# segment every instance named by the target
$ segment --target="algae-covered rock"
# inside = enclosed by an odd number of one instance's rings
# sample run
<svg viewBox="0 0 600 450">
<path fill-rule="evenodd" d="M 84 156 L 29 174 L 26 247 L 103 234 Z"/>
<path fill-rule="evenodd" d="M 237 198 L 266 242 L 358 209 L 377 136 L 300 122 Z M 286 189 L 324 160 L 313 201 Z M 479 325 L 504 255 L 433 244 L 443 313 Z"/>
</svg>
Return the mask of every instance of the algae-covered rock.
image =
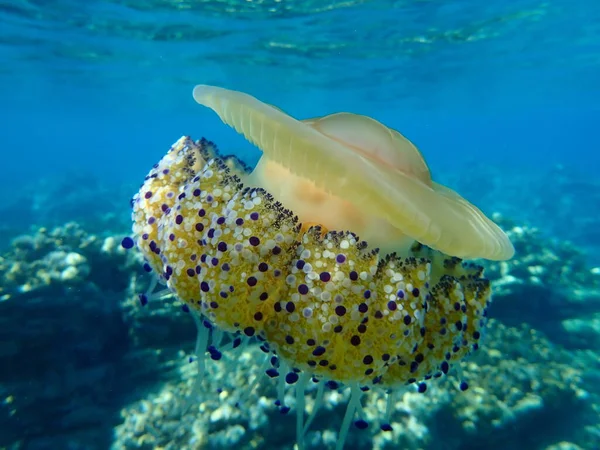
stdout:
<svg viewBox="0 0 600 450">
<path fill-rule="evenodd" d="M 67 448 L 69 437 L 75 440 L 75 433 L 92 434 L 99 424 L 112 422 L 118 398 L 131 381 L 122 378 L 129 356 L 125 356 L 131 348 L 121 306 L 125 288 L 134 270 L 125 253 L 114 248 L 111 253 L 101 252 L 102 240 L 87 233 L 76 224 L 69 224 L 52 230 L 40 229 L 35 234 L 15 239 L 10 249 L 0 257 L 0 440 L 0 447 L 11 445 L 21 448 Z"/>
<path fill-rule="evenodd" d="M 378 421 L 386 402 L 382 392 L 373 392 L 363 400 L 364 418 L 371 424 L 367 430 L 351 429 L 350 440 L 358 448 L 391 449 L 403 448 L 408 449 L 503 449 L 519 445 L 526 438 L 534 449 L 568 440 L 586 446 L 594 436 L 581 430 L 594 420 L 593 399 L 585 388 L 584 376 L 585 364 L 572 362 L 570 354 L 549 342 L 542 334 L 525 328 L 510 328 L 492 319 L 483 349 L 470 361 L 462 365 L 462 377 L 468 380 L 470 388 L 463 393 L 457 388 L 458 382 L 453 374 L 446 379 L 430 384 L 425 394 L 418 393 L 414 388 L 408 388 L 394 400 L 391 422 L 394 432 L 380 431 Z M 292 409 L 291 415 L 280 415 L 274 404 L 277 398 L 276 385 L 264 373 L 260 363 L 265 357 L 256 346 L 250 346 L 245 352 L 225 355 L 222 360 L 208 363 L 208 372 L 194 392 L 195 365 L 185 363 L 183 354 L 179 355 L 180 377 L 164 384 L 145 398 L 122 409 L 123 424 L 118 427 L 113 449 L 136 449 L 154 447 L 177 448 L 183 450 L 199 448 L 236 448 L 245 449 L 292 448 L 295 436 L 288 431 L 293 425 L 295 400 L 291 390 L 284 400 Z M 348 390 L 328 388 L 325 391 L 323 404 L 307 436 L 307 449 L 330 448 L 342 418 Z M 312 411 L 317 384 L 308 387 L 307 414 Z M 553 424 L 544 434 L 531 435 L 531 427 Z M 244 438 L 238 441 L 232 427 L 246 430 Z"/>
<path fill-rule="evenodd" d="M 15 448 L 89 448 L 86 443 L 95 442 L 103 448 L 125 449 L 152 448 L 192 449 L 207 448 L 291 448 L 295 439 L 295 398 L 290 391 L 284 398 L 291 411 L 282 416 L 274 405 L 277 385 L 264 374 L 265 354 L 253 344 L 235 354 L 223 353 L 223 360 L 208 362 L 208 371 L 198 388 L 196 382 L 196 365 L 187 362 L 193 352 L 195 327 L 190 316 L 173 297 L 155 298 L 142 307 L 137 294 L 146 290 L 152 277 L 138 268 L 139 255 L 122 252 L 120 236 L 97 238 L 73 224 L 55 230 L 45 230 L 17 239 L 11 249 L 0 257 L 0 368 L 0 445 Z M 557 296 L 555 320 L 538 318 L 524 296 L 535 283 L 518 275 L 523 282 L 506 283 L 496 294 L 490 317 L 498 314 L 501 320 L 492 320 L 479 351 L 462 366 L 462 377 L 471 387 L 461 393 L 456 373 L 429 385 L 425 395 L 410 387 L 395 398 L 392 407 L 392 433 L 379 430 L 379 421 L 387 403 L 380 391 L 363 399 L 364 418 L 369 422 L 368 430 L 351 429 L 349 440 L 358 448 L 389 449 L 503 449 L 527 443 L 533 449 L 592 448 L 598 437 L 600 361 L 593 343 L 597 314 L 592 313 L 598 274 L 579 275 L 569 289 L 569 270 L 577 271 L 576 264 L 567 262 L 564 274 L 556 268 L 538 272 L 543 289 L 551 279 L 556 292 L 571 289 L 571 297 Z M 307 449 L 331 448 L 335 444 L 348 397 L 348 390 L 325 388 L 324 401 L 306 437 Z M 318 385 L 313 383 L 307 388 L 306 413 L 311 414 Z M 564 349 L 559 343 L 568 335 L 571 343 L 591 348 L 583 353 Z M 531 261 L 532 267 L 540 266 L 535 258 L 524 258 L 515 274 L 537 272 L 521 269 Z M 544 297 L 534 299 L 544 312 Z M 561 335 L 546 322 L 561 325 Z M 74 271 L 75 277 L 63 277 L 64 270 Z M 510 266 L 500 279 L 510 280 Z M 542 427 L 548 431 L 544 434 L 530 431 Z M 500 273 L 492 265 L 487 274 Z M 120 423 L 113 437 L 111 428 Z"/>
<path fill-rule="evenodd" d="M 573 348 L 584 347 L 597 348 L 597 343 L 600 338 L 596 333 L 593 318 L 600 310 L 600 277 L 597 270 L 589 266 L 582 251 L 570 244 L 545 238 L 538 229 L 519 226 L 510 226 L 507 221 L 506 227 L 516 250 L 515 257 L 509 261 L 485 263 L 486 268 L 485 275 L 491 280 L 494 291 L 494 301 L 490 309 L 490 315 L 508 324 L 514 325 L 525 324 L 543 331 L 554 341 Z"/>
</svg>

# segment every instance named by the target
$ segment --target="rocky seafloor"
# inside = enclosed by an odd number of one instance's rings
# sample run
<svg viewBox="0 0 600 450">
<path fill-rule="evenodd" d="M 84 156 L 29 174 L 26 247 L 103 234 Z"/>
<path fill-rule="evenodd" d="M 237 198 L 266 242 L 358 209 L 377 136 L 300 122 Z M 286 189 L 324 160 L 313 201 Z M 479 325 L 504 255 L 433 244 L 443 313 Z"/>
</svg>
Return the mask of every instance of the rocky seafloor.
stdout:
<svg viewBox="0 0 600 450">
<path fill-rule="evenodd" d="M 18 236 L 0 257 L 0 449 L 242 449 L 293 448 L 295 440 L 295 414 L 281 415 L 275 407 L 275 383 L 264 375 L 263 354 L 255 344 L 208 363 L 207 373 L 197 385 L 196 366 L 187 360 L 193 352 L 196 329 L 192 319 L 173 298 L 152 301 L 142 308 L 137 296 L 150 282 L 135 252 L 125 253 L 119 244 L 122 236 L 95 236 L 74 222 L 51 229 L 42 228 L 29 235 Z M 486 275 L 494 281 L 494 302 L 490 310 L 491 321 L 481 349 L 461 365 L 471 388 L 461 393 L 453 376 L 431 382 L 423 395 L 410 387 L 396 397 L 392 418 L 393 433 L 380 431 L 377 424 L 386 403 L 382 395 L 374 392 L 364 398 L 364 415 L 373 425 L 366 430 L 352 429 L 347 448 L 405 449 L 600 449 L 600 268 L 588 266 L 582 252 L 569 243 L 546 239 L 537 229 L 515 224 L 496 216 L 515 244 L 517 255 L 512 261 L 487 264 Z M 324 407 L 319 411 L 307 437 L 307 448 L 330 448 L 335 441 L 349 393 L 340 389 L 326 389 Z M 310 412 L 314 404 L 314 385 L 305 405 Z M 286 401 L 294 410 L 295 401 L 291 392 Z"/>
</svg>

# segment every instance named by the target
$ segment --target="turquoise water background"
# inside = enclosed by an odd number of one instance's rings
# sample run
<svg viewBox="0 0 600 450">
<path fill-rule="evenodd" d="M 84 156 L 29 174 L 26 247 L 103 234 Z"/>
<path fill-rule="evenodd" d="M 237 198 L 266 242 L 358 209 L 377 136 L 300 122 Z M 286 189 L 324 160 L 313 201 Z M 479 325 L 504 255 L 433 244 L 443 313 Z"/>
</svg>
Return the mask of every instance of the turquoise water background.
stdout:
<svg viewBox="0 0 600 450">
<path fill-rule="evenodd" d="M 0 434 L 0 445 L 31 449 L 68 448 L 56 442 L 80 442 L 69 449 L 107 448 L 124 407 L 147 397 L 134 389 L 129 356 L 142 349 L 193 351 L 192 323 L 168 310 L 155 317 L 139 306 L 135 283 L 149 278 L 127 264 L 117 242 L 131 230 L 129 201 L 150 168 L 181 135 L 213 140 L 221 150 L 254 164 L 260 152 L 192 98 L 194 84 L 211 84 L 247 92 L 301 119 L 345 111 L 369 115 L 406 135 L 422 150 L 436 180 L 452 187 L 489 214 L 500 211 L 503 225 L 517 237 L 520 253 L 506 274 L 496 266 L 490 273 L 516 283 L 493 314 L 503 326 L 497 336 L 510 336 L 508 328 L 519 324 L 526 349 L 514 344 L 514 353 L 501 362 L 529 359 L 523 370 L 553 370 L 554 359 L 586 376 L 585 382 L 572 381 L 592 392 L 591 431 L 582 441 L 591 449 L 600 433 L 598 424 L 600 372 L 598 363 L 600 242 L 600 0 L 0 0 L 0 357 Z M 547 438 L 544 426 L 557 429 L 547 439 L 558 442 L 582 431 L 564 418 L 580 419 L 579 411 L 567 411 L 532 424 L 515 421 L 516 440 L 495 440 L 496 449 L 525 437 L 521 448 L 529 450 Z M 62 246 L 83 254 L 92 270 L 74 285 L 46 282 L 42 276 L 57 264 L 46 256 Z M 115 368 L 116 382 L 90 381 L 82 373 L 97 366 Z M 520 370 L 487 364 L 490 385 L 505 374 L 521 374 Z M 92 419 L 63 425 L 64 416 L 83 416 L 76 405 L 81 398 Z M 531 350 L 537 332 L 552 338 L 552 344 Z M 58 401 L 37 402 L 36 393 L 46 394 L 56 388 Z M 79 398 L 63 387 L 63 380 L 79 382 Z M 151 373 L 152 383 L 168 374 L 158 364 Z M 492 343 L 496 353 L 512 344 L 502 338 Z M 113 254 L 108 258 L 99 242 L 112 242 Z M 61 228 L 50 237 L 38 227 Z M 7 394 L 14 395 L 17 413 L 13 414 Z M 501 431 L 510 436 L 512 423 Z M 169 336 L 169 350 L 161 332 Z M 566 319 L 578 319 L 565 328 Z"/>
<path fill-rule="evenodd" d="M 194 103 L 190 94 L 194 84 L 205 83 L 246 91 L 301 118 L 347 110 L 372 116 L 408 135 L 422 150 L 436 173 L 463 168 L 474 161 L 505 167 L 507 177 L 513 168 L 543 169 L 559 162 L 594 174 L 599 165 L 597 125 L 600 121 L 600 3 L 592 0 L 532 1 L 271 1 L 222 0 L 204 1 L 45 1 L 7 0 L 0 2 L 0 74 L 3 170 L 8 182 L 0 186 L 10 194 L 14 188 L 48 174 L 65 177 L 71 171 L 95 174 L 107 182 L 137 180 L 179 135 L 207 136 L 227 151 L 257 153 L 209 112 Z"/>
</svg>

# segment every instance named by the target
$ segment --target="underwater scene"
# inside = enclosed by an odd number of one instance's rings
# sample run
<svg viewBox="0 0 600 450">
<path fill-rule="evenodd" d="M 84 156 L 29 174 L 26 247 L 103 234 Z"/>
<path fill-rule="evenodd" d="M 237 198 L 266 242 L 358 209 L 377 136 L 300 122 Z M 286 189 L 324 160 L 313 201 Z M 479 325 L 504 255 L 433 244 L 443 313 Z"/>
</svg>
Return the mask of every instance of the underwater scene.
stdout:
<svg viewBox="0 0 600 450">
<path fill-rule="evenodd" d="M 0 149 L 0 450 L 394 449 L 421 450 L 600 450 L 600 2 L 591 0 L 0 0 Z"/>
</svg>

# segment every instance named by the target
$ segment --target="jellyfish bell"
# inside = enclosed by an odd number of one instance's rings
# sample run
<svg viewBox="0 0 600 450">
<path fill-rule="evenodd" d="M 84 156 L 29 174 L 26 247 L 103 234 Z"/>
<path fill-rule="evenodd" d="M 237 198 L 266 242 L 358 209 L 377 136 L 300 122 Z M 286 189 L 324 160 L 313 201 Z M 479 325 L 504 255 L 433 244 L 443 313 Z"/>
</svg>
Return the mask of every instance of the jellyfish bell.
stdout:
<svg viewBox="0 0 600 450">
<path fill-rule="evenodd" d="M 319 224 L 328 229 L 353 230 L 372 247 L 380 248 L 385 253 L 394 251 L 403 254 L 415 240 L 451 256 L 497 260 L 511 259 L 515 251 L 506 234 L 477 208 L 452 190 L 433 181 L 428 167 L 419 150 L 401 134 L 369 117 L 348 113 L 342 113 L 301 121 L 245 93 L 206 85 L 199 85 L 194 88 L 194 99 L 199 103 L 214 110 L 224 122 L 235 129 L 264 152 L 255 169 L 244 181 L 248 185 L 264 188 L 285 206 L 295 212 L 302 223 Z"/>
<path fill-rule="evenodd" d="M 431 176 L 430 171 L 420 151 L 407 139 L 395 130 L 389 128 L 372 118 L 356 114 L 343 112 L 333 114 L 320 118 L 301 120 L 323 134 L 339 142 L 368 159 L 380 165 L 389 166 L 415 177 L 427 185 L 431 185 Z"/>
<path fill-rule="evenodd" d="M 318 224 L 328 229 L 343 230 L 353 230 L 373 248 L 379 248 L 384 253 L 398 252 L 404 254 L 415 241 L 387 220 L 375 214 L 366 214 L 364 208 L 347 198 L 331 193 L 326 186 L 321 187 L 313 175 L 309 178 L 296 175 L 293 170 L 275 161 L 265 154 L 247 180 L 248 184 L 265 188 L 285 205 L 289 205 L 304 223 Z M 429 170 L 417 148 L 402 136 L 371 118 L 349 113 L 337 113 L 325 117 L 303 120 L 302 122 L 335 141 L 343 144 L 365 160 L 358 162 L 367 168 L 370 163 L 377 167 L 386 165 L 411 174 L 427 184 L 432 184 Z"/>
</svg>

